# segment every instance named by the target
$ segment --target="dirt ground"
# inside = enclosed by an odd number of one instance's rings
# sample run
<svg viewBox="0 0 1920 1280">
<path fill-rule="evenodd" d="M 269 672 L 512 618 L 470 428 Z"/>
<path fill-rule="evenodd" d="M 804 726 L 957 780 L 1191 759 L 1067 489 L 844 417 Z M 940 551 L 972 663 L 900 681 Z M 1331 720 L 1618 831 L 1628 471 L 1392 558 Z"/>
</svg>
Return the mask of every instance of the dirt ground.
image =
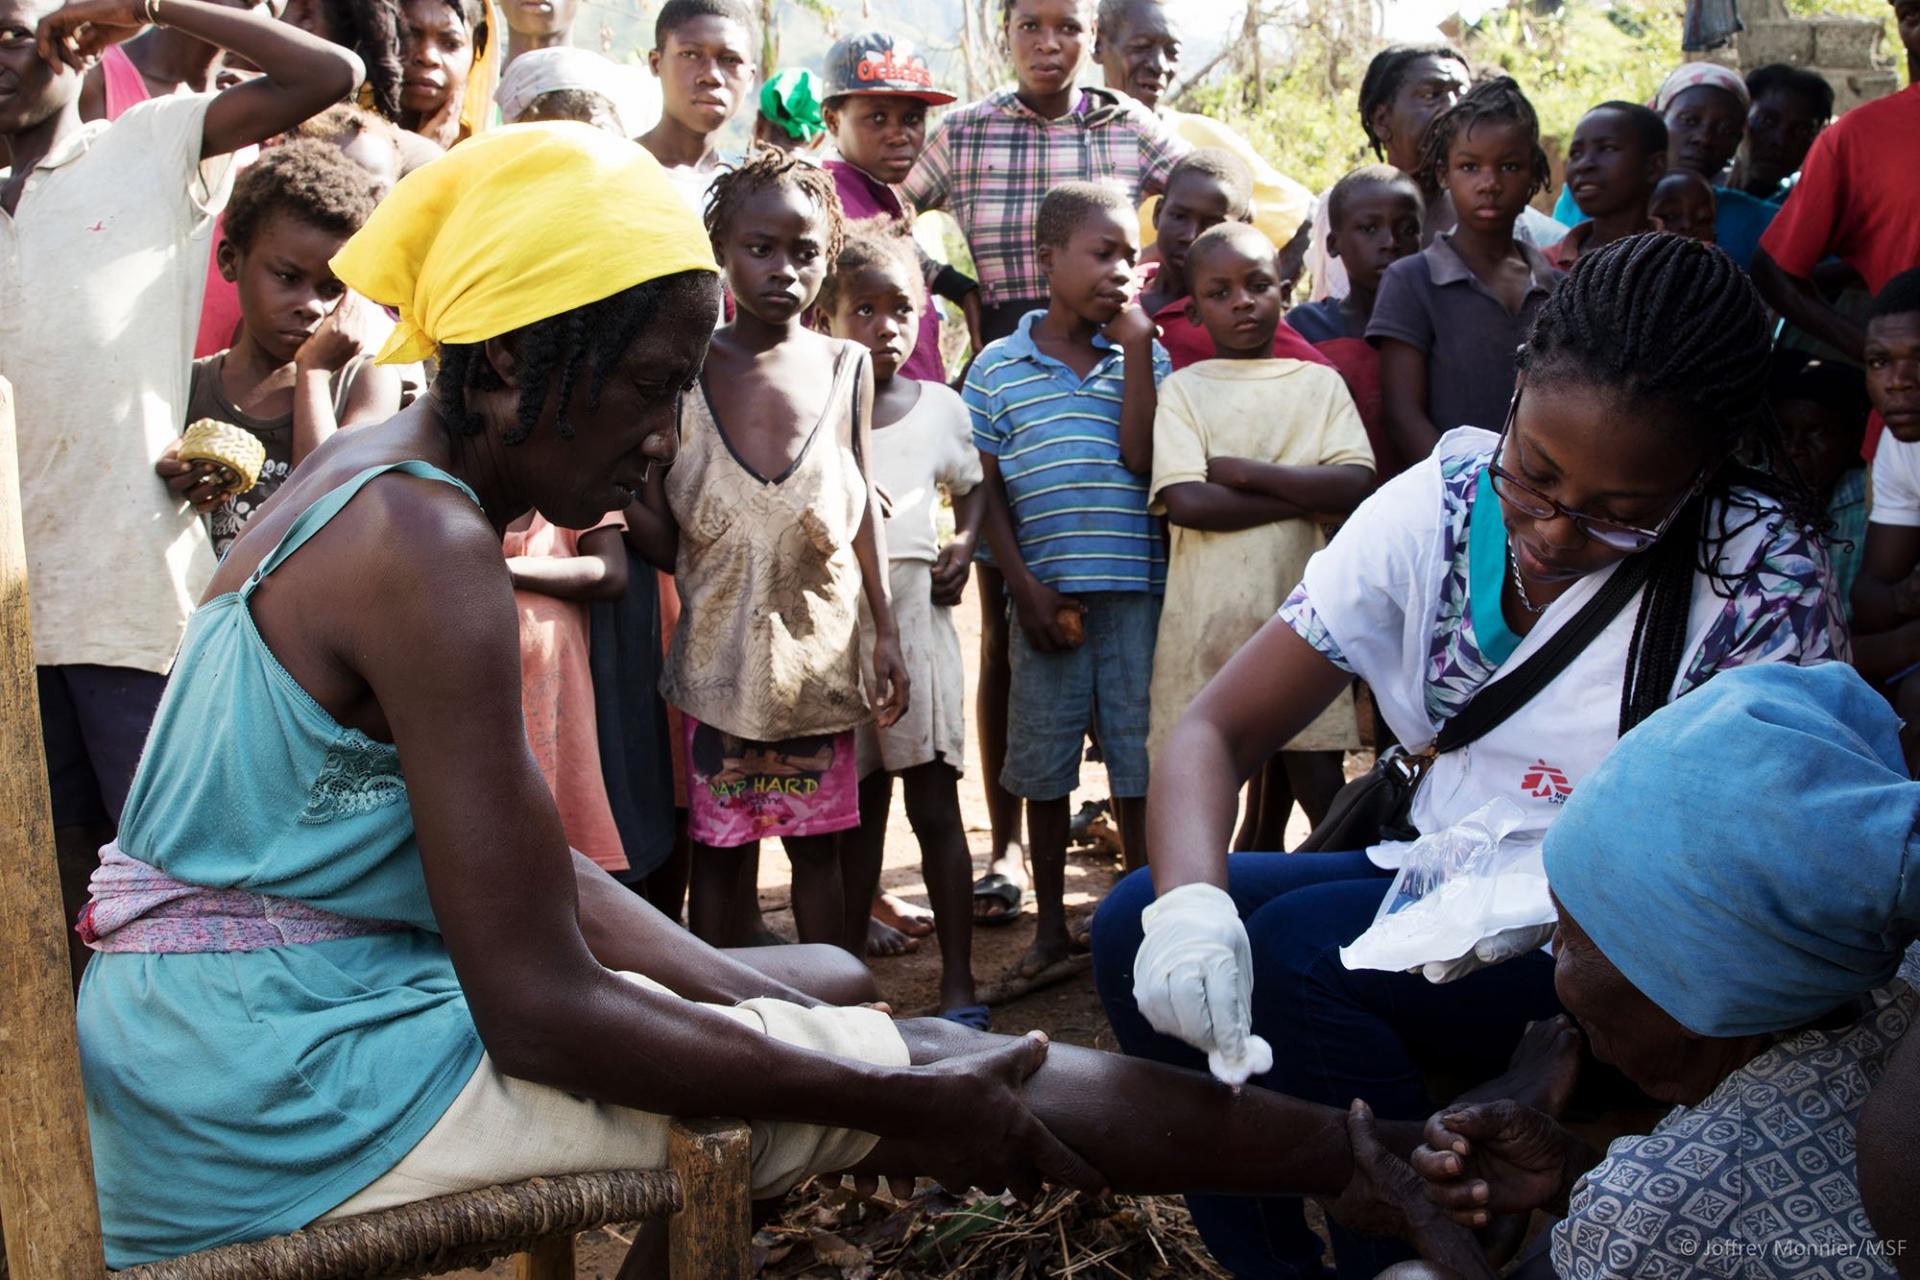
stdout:
<svg viewBox="0 0 1920 1280">
<path fill-rule="evenodd" d="M 972 965 L 983 998 L 991 1003 L 995 1031 L 1017 1034 L 1037 1027 L 1063 1042 L 1109 1049 L 1115 1047 L 1086 967 L 1063 981 L 1001 1003 L 992 1001 L 1034 938 L 1031 905 L 1024 919 L 1009 925 L 974 930 Z M 980 620 L 978 601 L 972 588 L 954 616 L 967 660 L 968 764 L 959 793 L 978 875 L 985 873 L 990 839 L 973 713 Z M 883 996 L 898 1013 L 931 1011 L 938 996 L 939 952 L 930 937 L 909 955 L 869 960 Z M 888 890 L 924 907 L 928 902 L 916 843 L 897 792 L 888 828 L 883 883 Z M 1091 847 L 1069 851 L 1066 900 L 1069 914 L 1090 913 L 1122 872 L 1118 858 Z M 789 897 L 788 867 L 776 843 L 769 842 L 762 855 L 759 885 L 760 902 L 769 927 L 789 940 L 795 936 Z M 625 1234 L 594 1232 L 579 1239 L 578 1280 L 613 1280 L 625 1251 Z M 1073 810 L 1086 800 L 1107 797 L 1106 779 L 1099 764 L 1083 764 Z M 1177 1200 L 1153 1202 L 1146 1216 L 1181 1224 L 1185 1216 Z M 512 1269 L 503 1262 L 488 1270 L 457 1273 L 456 1280 L 506 1280 Z M 841 1276 L 858 1272 L 839 1265 L 797 1270 L 782 1266 L 780 1275 Z M 792 1230 L 817 1229 L 792 1225 L 802 1216 L 818 1217 L 818 1205 L 791 1208 L 784 1220 Z M 1305 816 L 1296 808 L 1287 834 L 1290 845 L 1306 833 Z M 943 1274 L 940 1270 L 907 1273 L 884 1269 L 874 1274 Z M 1201 1274 L 1193 1268 L 1177 1268 L 1175 1274 Z M 1057 1266 L 1035 1274 L 1061 1274 Z"/>
</svg>

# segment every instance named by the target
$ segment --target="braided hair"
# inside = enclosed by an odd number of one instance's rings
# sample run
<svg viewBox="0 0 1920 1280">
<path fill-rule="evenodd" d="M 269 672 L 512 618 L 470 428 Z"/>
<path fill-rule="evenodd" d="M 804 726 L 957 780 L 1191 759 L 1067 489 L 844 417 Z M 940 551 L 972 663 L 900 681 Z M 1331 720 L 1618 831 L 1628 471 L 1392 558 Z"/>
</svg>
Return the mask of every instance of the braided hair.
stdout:
<svg viewBox="0 0 1920 1280">
<path fill-rule="evenodd" d="M 518 373 L 520 381 L 515 424 L 501 433 L 501 443 L 514 446 L 526 440 L 538 423 L 551 390 L 556 389 L 561 412 L 557 430 L 562 439 L 572 439 L 575 430 L 564 414 L 583 367 L 588 368 L 587 405 L 596 406 L 608 375 L 641 332 L 657 317 L 676 284 L 708 273 L 685 272 L 642 283 L 607 298 L 530 324 L 519 330 Z M 506 385 L 484 355 L 484 342 L 442 345 L 433 390 L 447 430 L 456 440 L 481 433 L 485 420 L 470 407 L 469 393 L 497 391 Z"/>
<path fill-rule="evenodd" d="M 1443 187 L 1449 152 L 1454 142 L 1480 123 L 1518 123 L 1531 135 L 1531 180 L 1528 192 L 1529 199 L 1551 185 L 1551 165 L 1539 141 L 1540 129 L 1536 111 L 1516 81 L 1510 76 L 1497 76 L 1481 81 L 1430 121 L 1423 135 L 1417 176 L 1430 192 Z"/>
<path fill-rule="evenodd" d="M 758 143 L 744 161 L 718 176 L 709 188 L 703 213 L 704 225 L 716 247 L 725 236 L 734 216 L 749 199 L 765 190 L 786 186 L 797 190 L 822 212 L 827 225 L 823 252 L 830 264 L 839 258 L 845 236 L 845 221 L 834 178 L 826 169 L 795 154 Z"/>
<path fill-rule="evenodd" d="M 1370 60 L 1359 90 L 1358 106 L 1363 132 L 1376 157 L 1384 159 L 1386 152 L 1385 144 L 1374 128 L 1372 117 L 1380 107 L 1390 104 L 1399 91 L 1412 64 L 1424 58 L 1456 62 L 1472 78 L 1469 64 L 1461 52 L 1447 45 L 1396 45 L 1382 50 Z"/>
<path fill-rule="evenodd" d="M 903 271 L 917 313 L 925 310 L 928 300 L 920 259 L 909 224 L 901 219 L 882 214 L 851 223 L 846 228 L 842 247 L 833 260 L 814 303 L 815 316 L 824 330 L 839 303 L 841 291 L 855 274 L 869 268 L 895 267 Z"/>
<path fill-rule="evenodd" d="M 1688 500 L 1664 537 L 1646 552 L 1649 571 L 1629 650 L 1620 714 L 1622 734 L 1665 704 L 1684 655 L 1694 575 L 1704 573 L 1716 594 L 1727 599 L 1759 566 L 1731 577 L 1719 563 L 1732 537 L 1763 522 L 1786 518 L 1815 537 L 1829 526 L 1821 503 L 1785 460 L 1782 437 L 1768 402 L 1770 333 L 1765 307 L 1735 261 L 1718 248 L 1657 231 L 1629 237 L 1582 256 L 1539 311 L 1519 363 L 1529 382 L 1562 378 L 1587 383 L 1617 398 L 1623 410 L 1665 410 L 1686 444 L 1715 467 L 1701 494 Z"/>
</svg>

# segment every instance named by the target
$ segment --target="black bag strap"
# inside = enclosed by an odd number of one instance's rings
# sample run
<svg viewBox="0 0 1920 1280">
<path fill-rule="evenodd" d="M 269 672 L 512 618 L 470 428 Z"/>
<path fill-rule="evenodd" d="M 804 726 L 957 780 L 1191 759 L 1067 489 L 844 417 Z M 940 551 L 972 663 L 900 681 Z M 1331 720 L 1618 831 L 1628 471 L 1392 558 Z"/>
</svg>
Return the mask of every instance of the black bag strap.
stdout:
<svg viewBox="0 0 1920 1280">
<path fill-rule="evenodd" d="M 1622 562 L 1607 582 L 1579 612 L 1513 673 L 1484 687 L 1467 705 L 1444 725 L 1432 750 L 1438 755 L 1469 744 L 1498 726 L 1540 692 L 1613 620 L 1646 582 L 1650 567 L 1648 553 L 1640 553 Z"/>
</svg>

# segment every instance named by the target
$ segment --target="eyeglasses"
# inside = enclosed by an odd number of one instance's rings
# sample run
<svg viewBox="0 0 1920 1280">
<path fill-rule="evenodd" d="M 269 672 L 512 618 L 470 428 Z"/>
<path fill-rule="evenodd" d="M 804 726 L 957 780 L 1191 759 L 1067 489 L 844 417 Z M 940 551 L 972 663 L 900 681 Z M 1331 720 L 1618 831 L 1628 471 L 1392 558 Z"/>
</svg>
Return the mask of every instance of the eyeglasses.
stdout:
<svg viewBox="0 0 1920 1280">
<path fill-rule="evenodd" d="M 1690 500 L 1703 490 L 1712 466 L 1702 469 L 1676 504 L 1656 526 L 1648 528 L 1585 514 L 1566 507 L 1523 481 L 1499 464 L 1516 418 L 1521 391 L 1516 388 L 1489 470 L 1496 495 L 1531 519 L 1543 520 L 1558 516 L 1566 517 L 1585 536 L 1614 550 L 1632 554 L 1650 548 L 1668 531 Z"/>
</svg>

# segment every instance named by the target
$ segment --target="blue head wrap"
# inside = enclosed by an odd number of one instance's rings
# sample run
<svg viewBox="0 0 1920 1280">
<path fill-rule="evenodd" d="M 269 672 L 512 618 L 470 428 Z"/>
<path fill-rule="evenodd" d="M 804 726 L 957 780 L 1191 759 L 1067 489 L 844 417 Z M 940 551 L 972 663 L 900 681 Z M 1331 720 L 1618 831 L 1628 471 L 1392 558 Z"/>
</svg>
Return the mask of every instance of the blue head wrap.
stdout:
<svg viewBox="0 0 1920 1280">
<path fill-rule="evenodd" d="M 1899 722 L 1886 701 L 1844 663 L 1807 667 L 1769 663 L 1725 672 L 1633 729 L 1580 785 L 1545 839 L 1548 881 L 1565 909 L 1627 979 L 1679 1022 L 1700 1035 L 1735 1036 L 1792 1029 L 1891 979 L 1920 922 L 1920 784 L 1908 779 L 1898 739 Z"/>
</svg>

